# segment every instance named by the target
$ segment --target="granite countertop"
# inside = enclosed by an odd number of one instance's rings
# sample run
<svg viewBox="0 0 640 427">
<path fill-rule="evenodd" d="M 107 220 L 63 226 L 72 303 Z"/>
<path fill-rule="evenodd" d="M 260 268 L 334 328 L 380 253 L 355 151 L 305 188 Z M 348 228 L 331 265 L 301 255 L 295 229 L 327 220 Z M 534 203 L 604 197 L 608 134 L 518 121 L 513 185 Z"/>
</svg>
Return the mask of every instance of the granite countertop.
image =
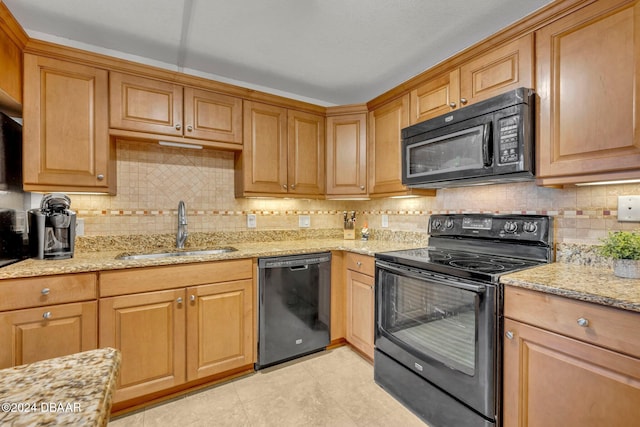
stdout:
<svg viewBox="0 0 640 427">
<path fill-rule="evenodd" d="M 37 362 L 30 364 L 0 370 L 0 425 L 23 426 L 47 426 L 62 425 L 85 426 L 104 426 L 108 423 L 112 400 L 111 400 L 120 366 L 121 358 L 120 352 L 112 348 L 103 348 Z"/>
<path fill-rule="evenodd" d="M 372 256 L 376 253 L 424 246 L 425 244 L 376 240 L 347 240 L 335 239 L 319 239 L 260 242 L 247 242 L 227 244 L 223 246 L 231 246 L 239 250 L 220 254 L 186 256 L 133 260 L 119 260 L 115 258 L 126 251 L 120 250 L 92 251 L 76 251 L 73 258 L 65 260 L 45 260 L 29 259 L 4 267 L 0 271 L 0 279 L 19 278 L 58 274 L 99 271 L 143 267 L 181 264 L 199 262 L 270 256 L 278 256 L 290 254 L 309 253 L 333 250 L 340 250 Z M 137 253 L 136 249 L 130 249 L 127 253 Z M 193 250 L 197 248 L 187 246 L 186 250 Z M 168 251 L 176 250 L 169 247 Z M 145 252 L 143 247 L 139 252 Z"/>
<path fill-rule="evenodd" d="M 611 269 L 607 268 L 586 266 L 558 262 L 501 276 L 500 282 L 504 284 L 562 296 L 578 300 L 640 312 L 640 279 L 628 279 L 616 277 Z"/>
</svg>

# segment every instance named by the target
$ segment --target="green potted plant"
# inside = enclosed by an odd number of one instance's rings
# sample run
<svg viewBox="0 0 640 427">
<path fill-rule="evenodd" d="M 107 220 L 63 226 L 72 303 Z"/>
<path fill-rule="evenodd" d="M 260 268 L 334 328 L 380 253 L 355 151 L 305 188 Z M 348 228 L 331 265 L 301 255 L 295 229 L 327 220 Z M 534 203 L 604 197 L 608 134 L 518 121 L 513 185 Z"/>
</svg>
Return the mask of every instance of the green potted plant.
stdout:
<svg viewBox="0 0 640 427">
<path fill-rule="evenodd" d="M 619 231 L 615 232 L 610 232 L 608 237 L 601 241 L 605 244 L 599 248 L 600 255 L 613 259 L 613 264 L 614 274 L 619 277 L 630 278 L 640 278 L 640 233 L 633 231 Z"/>
</svg>

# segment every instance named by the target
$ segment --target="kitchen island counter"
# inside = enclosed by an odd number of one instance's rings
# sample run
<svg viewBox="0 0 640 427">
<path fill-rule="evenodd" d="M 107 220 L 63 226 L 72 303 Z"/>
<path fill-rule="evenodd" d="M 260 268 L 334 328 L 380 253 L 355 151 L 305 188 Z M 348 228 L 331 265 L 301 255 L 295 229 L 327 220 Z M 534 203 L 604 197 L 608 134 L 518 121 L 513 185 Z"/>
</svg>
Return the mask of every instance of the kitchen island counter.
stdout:
<svg viewBox="0 0 640 427">
<path fill-rule="evenodd" d="M 111 407 L 111 400 L 120 366 L 121 357 L 120 352 L 112 348 L 102 348 L 0 370 L 0 425 L 24 426 L 45 425 L 103 426 L 107 424 Z"/>
</svg>

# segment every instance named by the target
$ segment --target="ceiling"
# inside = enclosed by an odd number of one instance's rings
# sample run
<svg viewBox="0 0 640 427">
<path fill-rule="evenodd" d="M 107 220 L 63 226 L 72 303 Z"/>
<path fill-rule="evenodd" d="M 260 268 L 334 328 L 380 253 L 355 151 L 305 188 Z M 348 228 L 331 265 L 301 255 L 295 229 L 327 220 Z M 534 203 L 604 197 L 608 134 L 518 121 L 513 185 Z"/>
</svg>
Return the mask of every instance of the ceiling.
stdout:
<svg viewBox="0 0 640 427">
<path fill-rule="evenodd" d="M 201 76 L 327 106 L 366 102 L 549 3 L 552 0 L 108 0 L 3 0 L 9 9 L 31 37 Z"/>
</svg>

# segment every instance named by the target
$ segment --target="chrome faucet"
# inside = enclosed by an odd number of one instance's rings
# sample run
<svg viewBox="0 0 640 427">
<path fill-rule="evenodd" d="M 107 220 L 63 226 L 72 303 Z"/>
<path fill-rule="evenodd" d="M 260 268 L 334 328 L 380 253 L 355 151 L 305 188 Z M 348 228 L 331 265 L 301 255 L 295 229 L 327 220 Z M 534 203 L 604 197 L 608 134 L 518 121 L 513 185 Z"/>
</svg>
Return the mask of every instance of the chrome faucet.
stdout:
<svg viewBox="0 0 640 427">
<path fill-rule="evenodd" d="M 181 199 L 178 206 L 178 226 L 176 240 L 176 247 L 180 249 L 184 247 L 186 240 L 188 236 L 187 227 L 187 221 L 185 204 Z"/>
</svg>

